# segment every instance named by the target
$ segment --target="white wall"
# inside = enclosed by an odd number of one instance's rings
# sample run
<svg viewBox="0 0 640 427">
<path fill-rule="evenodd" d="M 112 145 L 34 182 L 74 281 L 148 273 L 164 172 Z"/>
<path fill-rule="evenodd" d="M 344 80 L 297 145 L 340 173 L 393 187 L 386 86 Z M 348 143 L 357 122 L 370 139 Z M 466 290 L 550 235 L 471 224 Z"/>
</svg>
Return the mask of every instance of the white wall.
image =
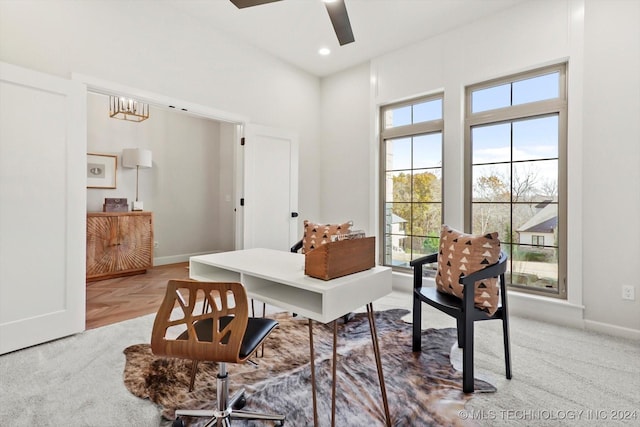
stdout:
<svg viewBox="0 0 640 427">
<path fill-rule="evenodd" d="M 640 331 L 640 278 L 637 267 L 640 260 L 640 20 L 640 1 L 599 1 L 587 0 L 585 14 L 584 124 L 583 133 L 584 202 L 582 211 L 585 231 L 584 248 L 584 294 L 585 316 L 590 328 L 606 330 L 606 324 L 615 324 Z M 622 284 L 635 285 L 636 301 L 620 301 Z"/>
<path fill-rule="evenodd" d="M 335 223 L 353 220 L 355 229 L 363 229 L 371 236 L 377 232 L 370 222 L 370 214 L 369 209 L 371 205 L 369 190 L 370 182 L 372 178 L 370 169 L 371 157 L 377 154 L 370 149 L 370 138 L 368 133 L 370 116 L 369 109 L 369 68 L 368 63 L 323 79 L 322 107 L 321 150 L 322 165 L 321 184 L 321 210 L 319 218 L 307 218 L 316 222 Z"/>
<path fill-rule="evenodd" d="M 370 205 L 348 204 L 355 218 L 377 211 L 378 176 L 376 163 L 372 166 L 369 178 L 363 181 L 351 176 L 343 161 L 335 162 L 336 135 L 348 135 L 350 159 L 364 157 L 378 152 L 377 114 L 380 105 L 439 91 L 445 92 L 444 174 L 445 198 L 444 222 L 457 227 L 463 226 L 463 141 L 464 87 L 470 84 L 554 63 L 568 61 L 569 96 L 568 183 L 568 300 L 563 302 L 511 292 L 512 313 L 578 326 L 585 326 L 625 336 L 640 337 L 640 297 L 634 302 L 621 300 L 620 283 L 635 284 L 637 293 L 640 289 L 633 267 L 640 257 L 638 222 L 640 217 L 639 180 L 637 168 L 640 133 L 638 126 L 638 91 L 639 59 L 638 1 L 564 0 L 538 0 L 517 5 L 503 12 L 425 41 L 373 59 L 370 64 L 370 75 L 364 75 L 363 66 L 323 79 L 322 123 L 325 129 L 333 127 L 337 118 L 354 117 L 353 121 L 340 121 L 342 127 L 324 131 L 322 168 L 323 184 L 323 216 L 330 217 L 345 215 L 340 208 L 325 202 L 336 197 L 333 192 L 339 182 L 348 182 L 351 194 L 369 194 Z M 625 230 L 611 239 L 612 230 L 600 224 L 609 224 Z M 370 85 L 370 106 L 365 106 L 365 84 Z M 396 274 L 393 285 L 409 282 Z M 360 119 L 365 108 L 370 116 L 369 122 Z M 368 226 L 374 231 L 378 223 L 377 215 Z M 344 194 L 336 196 L 344 203 L 349 203 Z M 611 249 L 612 242 L 619 248 L 624 243 L 624 250 Z M 345 102 L 351 96 L 358 102 Z M 362 146 L 363 139 L 368 139 L 367 147 Z"/>
<path fill-rule="evenodd" d="M 167 3 L 147 0 L 119 2 L 105 0 L 85 1 L 60 0 L 42 1 L 0 1 L 0 60 L 47 73 L 69 78 L 75 73 L 244 116 L 252 122 L 294 130 L 300 137 L 300 188 L 309 189 L 300 193 L 300 214 L 312 217 L 319 216 L 319 167 L 318 163 L 319 79 L 251 47 L 219 33 Z"/>
</svg>

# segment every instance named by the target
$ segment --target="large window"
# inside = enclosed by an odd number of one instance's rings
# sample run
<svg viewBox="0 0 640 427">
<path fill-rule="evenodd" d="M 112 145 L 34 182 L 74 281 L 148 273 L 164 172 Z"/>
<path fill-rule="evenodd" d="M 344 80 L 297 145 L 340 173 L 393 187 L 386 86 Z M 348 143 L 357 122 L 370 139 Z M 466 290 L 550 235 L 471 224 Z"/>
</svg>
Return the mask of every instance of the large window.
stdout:
<svg viewBox="0 0 640 427">
<path fill-rule="evenodd" d="M 409 268 L 409 261 L 423 255 L 437 251 L 442 217 L 443 97 L 438 95 L 386 106 L 381 109 L 381 130 L 382 176 L 381 191 L 382 206 L 381 219 L 383 240 L 382 244 L 383 264 L 400 268 Z"/>
<path fill-rule="evenodd" d="M 468 169 L 467 178 L 467 207 L 466 228 L 477 234 L 498 231 L 505 250 L 509 253 L 508 280 L 511 286 L 530 292 L 566 298 L 565 274 L 566 252 L 566 118 L 566 68 L 564 64 L 468 87 L 466 91 L 466 149 Z"/>
</svg>

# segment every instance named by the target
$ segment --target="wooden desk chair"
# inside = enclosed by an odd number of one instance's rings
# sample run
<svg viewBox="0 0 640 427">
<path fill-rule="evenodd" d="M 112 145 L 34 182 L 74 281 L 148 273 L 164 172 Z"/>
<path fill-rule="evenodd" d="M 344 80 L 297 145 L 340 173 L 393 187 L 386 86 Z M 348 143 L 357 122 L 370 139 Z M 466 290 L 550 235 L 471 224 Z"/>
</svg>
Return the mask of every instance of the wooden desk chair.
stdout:
<svg viewBox="0 0 640 427">
<path fill-rule="evenodd" d="M 421 303 L 423 302 L 455 318 L 457 323 L 458 346 L 463 349 L 463 392 L 468 393 L 474 392 L 474 368 L 473 363 L 474 341 L 474 321 L 501 319 L 503 324 L 503 336 L 507 379 L 512 379 L 511 371 L 509 333 L 506 288 L 504 276 L 507 266 L 507 255 L 501 251 L 498 262 L 483 269 L 465 276 L 460 277 L 459 281 L 464 287 L 463 299 L 439 291 L 434 287 L 422 287 L 423 265 L 437 262 L 438 254 L 428 255 L 409 262 L 413 269 L 413 281 L 414 285 L 413 298 L 413 352 L 421 351 Z M 474 302 L 474 285 L 477 281 L 493 277 L 499 278 L 500 300 L 500 305 L 493 315 L 484 310 L 477 308 Z"/>
<path fill-rule="evenodd" d="M 207 417 L 211 419 L 207 425 L 230 426 L 230 419 L 263 420 L 279 421 L 282 426 L 286 416 L 270 414 L 254 413 L 235 409 L 244 406 L 245 392 L 243 388 L 229 398 L 228 376 L 225 363 L 243 363 L 251 356 L 278 324 L 274 319 L 249 317 L 246 291 L 240 283 L 206 282 L 187 280 L 169 280 L 165 296 L 157 313 L 153 327 L 151 345 L 154 354 L 200 361 L 212 361 L 218 363 L 217 387 L 217 404 L 215 410 L 177 410 L 174 426 L 183 426 L 181 416 Z M 204 296 L 204 308 L 196 310 L 196 301 Z M 167 336 L 177 329 L 184 330 L 175 338 Z M 195 364 L 192 373 L 191 386 L 195 377 Z"/>
</svg>

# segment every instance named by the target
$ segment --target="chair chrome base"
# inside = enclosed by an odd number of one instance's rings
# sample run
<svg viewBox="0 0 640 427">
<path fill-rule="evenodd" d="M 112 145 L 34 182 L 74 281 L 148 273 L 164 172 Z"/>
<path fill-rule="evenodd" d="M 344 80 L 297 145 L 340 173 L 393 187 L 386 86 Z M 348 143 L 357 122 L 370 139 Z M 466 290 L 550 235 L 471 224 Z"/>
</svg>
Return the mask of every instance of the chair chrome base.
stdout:
<svg viewBox="0 0 640 427">
<path fill-rule="evenodd" d="M 237 409 L 233 409 L 239 402 L 245 399 L 245 389 L 238 390 L 231 398 L 228 398 L 228 377 L 226 369 L 226 363 L 219 363 L 219 372 L 217 376 L 217 403 L 218 408 L 215 410 L 175 410 L 176 420 L 173 424 L 174 427 L 184 425 L 180 417 L 205 417 L 210 418 L 205 426 L 230 427 L 233 419 L 274 421 L 279 422 L 280 427 L 284 425 L 285 415 L 270 414 L 251 412 Z"/>
</svg>

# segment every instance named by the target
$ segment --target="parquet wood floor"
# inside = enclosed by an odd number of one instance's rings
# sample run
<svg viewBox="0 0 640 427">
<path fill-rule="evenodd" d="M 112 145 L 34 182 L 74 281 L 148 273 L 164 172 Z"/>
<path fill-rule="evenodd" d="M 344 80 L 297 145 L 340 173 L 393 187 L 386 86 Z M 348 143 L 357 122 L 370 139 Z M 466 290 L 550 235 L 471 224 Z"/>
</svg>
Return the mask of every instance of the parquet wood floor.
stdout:
<svg viewBox="0 0 640 427">
<path fill-rule="evenodd" d="M 86 288 L 86 329 L 91 329 L 157 312 L 159 306 L 164 296 L 167 281 L 171 279 L 188 279 L 188 262 L 159 266 L 149 269 L 146 274 L 110 279 L 87 283 Z"/>
<path fill-rule="evenodd" d="M 167 281 L 171 279 L 188 279 L 188 262 L 159 266 L 149 269 L 146 274 L 103 280 L 87 283 L 86 288 L 86 329 L 91 329 L 131 319 L 156 312 L 164 296 Z M 402 307 L 411 310 L 411 297 L 405 292 L 394 291 L 392 294 L 375 302 L 376 310 Z M 267 314 L 283 311 L 278 308 L 267 306 Z M 256 315 L 261 315 L 262 311 L 261 302 L 255 305 Z M 363 307 L 358 311 L 364 311 Z"/>
</svg>

